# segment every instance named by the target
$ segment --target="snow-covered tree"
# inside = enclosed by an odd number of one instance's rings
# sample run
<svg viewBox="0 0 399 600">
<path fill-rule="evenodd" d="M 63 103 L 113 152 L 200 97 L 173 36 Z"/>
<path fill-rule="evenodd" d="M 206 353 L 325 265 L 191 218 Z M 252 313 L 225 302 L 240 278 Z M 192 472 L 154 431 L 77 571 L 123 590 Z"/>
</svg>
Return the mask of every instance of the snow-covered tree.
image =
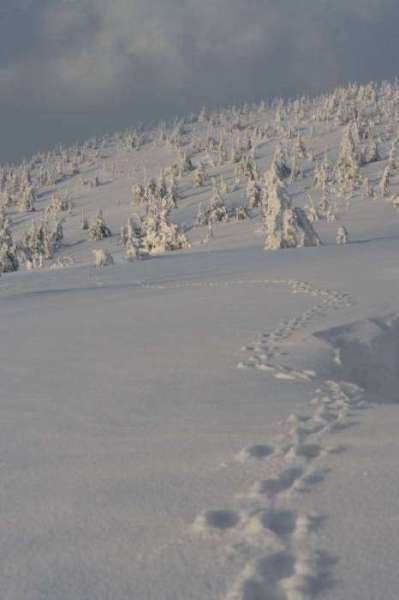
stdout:
<svg viewBox="0 0 399 600">
<path fill-rule="evenodd" d="M 195 220 L 195 226 L 200 226 L 206 224 L 206 217 L 202 202 L 200 203 L 199 203 Z"/>
<path fill-rule="evenodd" d="M 396 144 L 394 143 L 391 148 L 388 159 L 388 166 L 390 175 L 394 175 L 398 167 L 397 161 Z"/>
<path fill-rule="evenodd" d="M 220 175 L 219 180 L 216 186 L 220 194 L 224 195 L 228 194 L 230 190 L 227 182 L 223 175 Z"/>
<path fill-rule="evenodd" d="M 305 206 L 305 210 L 308 218 L 311 223 L 315 223 L 315 222 L 319 221 L 320 217 L 319 212 L 311 195 L 307 193 L 307 202 Z"/>
<path fill-rule="evenodd" d="M 389 190 L 390 184 L 390 178 L 391 176 L 389 164 L 385 169 L 379 184 L 380 195 L 384 198 L 387 194 Z"/>
<path fill-rule="evenodd" d="M 381 159 L 380 153 L 377 141 L 374 135 L 370 135 L 368 141 L 367 148 L 363 154 L 362 163 L 367 164 L 380 161 Z"/>
<path fill-rule="evenodd" d="M 322 189 L 322 190 L 318 207 L 318 214 L 320 218 L 326 218 L 329 213 L 331 209 L 331 204 L 329 191 L 327 187 L 326 187 Z"/>
<path fill-rule="evenodd" d="M 266 233 L 265 250 L 271 250 L 285 248 L 293 248 L 299 246 L 315 246 L 320 244 L 319 238 L 312 226 L 305 213 L 302 209 L 292 208 L 291 199 L 281 183 L 276 182 L 271 184 L 271 187 L 269 191 L 268 206 L 265 218 L 265 227 Z"/>
<path fill-rule="evenodd" d="M 302 172 L 300 166 L 300 160 L 297 154 L 295 152 L 292 157 L 291 164 L 291 168 L 290 183 L 294 183 L 301 175 Z"/>
<path fill-rule="evenodd" d="M 342 225 L 338 228 L 336 238 L 336 243 L 339 245 L 343 245 L 348 243 L 349 239 L 348 232 L 345 227 Z"/>
<path fill-rule="evenodd" d="M 246 193 L 246 205 L 248 209 L 253 209 L 258 207 L 260 203 L 261 199 L 261 190 L 257 182 L 253 179 L 249 179 L 248 181 Z"/>
<path fill-rule="evenodd" d="M 35 196 L 32 188 L 28 187 L 23 190 L 20 195 L 17 201 L 17 209 L 19 213 L 31 212 L 35 210 L 34 205 L 35 200 Z"/>
<path fill-rule="evenodd" d="M 273 163 L 280 179 L 283 180 L 288 178 L 291 174 L 291 170 L 288 165 L 286 155 L 280 146 L 278 146 L 275 151 L 273 159 Z"/>
<path fill-rule="evenodd" d="M 338 185 L 342 190 L 351 191 L 356 187 L 359 177 L 359 158 L 353 137 L 351 128 L 349 125 L 345 130 L 345 132 L 341 144 L 335 171 L 335 178 Z"/>
<path fill-rule="evenodd" d="M 246 220 L 249 216 L 249 212 L 247 207 L 246 207 L 241 206 L 236 208 L 235 213 L 236 221 L 241 221 Z"/>
<path fill-rule="evenodd" d="M 53 216 L 56 216 L 58 212 L 63 212 L 70 211 L 71 207 L 71 201 L 69 197 L 65 197 L 63 198 L 58 195 L 52 195 L 50 202 L 46 209 L 46 218 L 49 218 Z"/>
<path fill-rule="evenodd" d="M 112 256 L 108 250 L 102 249 L 95 249 L 92 251 L 95 257 L 95 265 L 97 268 L 101 268 L 114 264 L 114 261 Z"/>
<path fill-rule="evenodd" d="M 194 187 L 201 187 L 204 185 L 205 179 L 205 175 L 202 163 L 200 166 L 198 166 L 193 175 L 193 179 L 192 179 Z"/>
<path fill-rule="evenodd" d="M 212 224 L 220 222 L 227 222 L 229 218 L 229 215 L 222 196 L 221 195 L 216 186 L 215 186 L 213 190 L 212 194 L 209 200 L 209 204 L 205 214 L 206 219 L 206 223 L 212 222 Z"/>
<path fill-rule="evenodd" d="M 14 244 L 10 228 L 10 223 L 3 210 L 0 214 L 0 272 L 10 272 L 17 271 L 19 267 L 19 262 L 17 256 L 16 246 Z"/>
<path fill-rule="evenodd" d="M 138 205 L 142 204 L 145 195 L 145 191 L 144 187 L 140 184 L 136 184 L 132 186 L 132 201 L 133 205 Z"/>
<path fill-rule="evenodd" d="M 300 134 L 296 139 L 294 146 L 294 150 L 293 154 L 296 155 L 297 159 L 301 159 L 303 160 L 307 158 L 307 149 L 304 141 L 302 136 Z"/>
<path fill-rule="evenodd" d="M 298 247 L 312 247 L 321 245 L 320 238 L 307 217 L 306 212 L 302 208 L 298 207 L 294 207 L 293 210 L 295 218 L 297 230 L 298 230 Z"/>
<path fill-rule="evenodd" d="M 190 244 L 186 236 L 177 224 L 172 223 L 170 219 L 170 214 L 172 206 L 168 198 L 161 199 L 154 197 L 152 202 L 148 205 L 146 215 L 140 219 L 140 233 L 136 231 L 137 235 L 140 235 L 143 252 L 151 254 L 159 254 L 168 251 L 172 251 L 190 247 Z"/>
<path fill-rule="evenodd" d="M 112 236 L 111 231 L 106 224 L 103 215 L 102 211 L 100 210 L 97 215 L 96 220 L 92 226 L 89 230 L 89 238 L 92 240 L 98 241 Z"/>
<path fill-rule="evenodd" d="M 179 175 L 181 176 L 187 173 L 191 172 L 195 170 L 195 168 L 192 162 L 191 157 L 187 152 L 182 152 L 179 158 Z"/>
<path fill-rule="evenodd" d="M 44 260 L 53 259 L 54 252 L 58 249 L 63 238 L 63 231 L 61 222 L 56 221 L 53 225 L 48 221 L 44 220 L 37 223 L 33 222 L 29 231 L 25 234 L 23 246 L 27 262 L 30 263 L 30 268 L 35 268 L 42 265 Z"/>
<path fill-rule="evenodd" d="M 363 198 L 367 200 L 371 200 L 372 201 L 377 199 L 377 195 L 373 186 L 371 186 L 368 176 L 364 178 L 363 189 Z"/>
<path fill-rule="evenodd" d="M 126 254 L 129 261 L 140 257 L 140 253 L 142 246 L 142 240 L 143 236 L 142 225 L 141 219 L 137 216 L 131 216 L 128 220 L 126 226 L 122 227 L 121 236 L 121 241 L 126 250 Z"/>
</svg>

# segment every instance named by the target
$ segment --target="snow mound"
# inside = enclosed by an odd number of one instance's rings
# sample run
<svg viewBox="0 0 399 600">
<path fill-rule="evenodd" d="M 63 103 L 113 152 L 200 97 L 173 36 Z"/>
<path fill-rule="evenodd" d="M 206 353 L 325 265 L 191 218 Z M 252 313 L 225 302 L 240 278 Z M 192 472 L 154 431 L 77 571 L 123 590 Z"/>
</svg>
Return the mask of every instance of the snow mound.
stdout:
<svg viewBox="0 0 399 600">
<path fill-rule="evenodd" d="M 316 337 L 321 338 L 334 348 L 334 371 L 333 376 L 358 385 L 364 389 L 369 401 L 379 404 L 399 402 L 399 314 L 391 317 L 368 319 L 343 326 L 316 333 Z"/>
</svg>

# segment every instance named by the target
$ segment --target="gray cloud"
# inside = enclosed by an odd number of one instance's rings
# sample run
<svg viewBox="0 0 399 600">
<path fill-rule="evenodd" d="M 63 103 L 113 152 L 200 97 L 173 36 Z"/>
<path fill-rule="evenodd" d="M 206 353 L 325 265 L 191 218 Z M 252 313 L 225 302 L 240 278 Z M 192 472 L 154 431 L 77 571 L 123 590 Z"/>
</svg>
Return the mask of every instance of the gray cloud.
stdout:
<svg viewBox="0 0 399 600">
<path fill-rule="evenodd" d="M 399 4 L 393 0 L 3 0 L 0 14 L 0 113 L 15 111 L 43 113 L 72 112 L 87 112 L 87 123 L 80 128 L 82 134 L 106 121 L 118 127 L 133 121 L 153 119 L 168 114 L 185 112 L 205 104 L 213 105 L 270 96 L 314 92 L 351 80 L 396 77 L 399 52 Z"/>
</svg>

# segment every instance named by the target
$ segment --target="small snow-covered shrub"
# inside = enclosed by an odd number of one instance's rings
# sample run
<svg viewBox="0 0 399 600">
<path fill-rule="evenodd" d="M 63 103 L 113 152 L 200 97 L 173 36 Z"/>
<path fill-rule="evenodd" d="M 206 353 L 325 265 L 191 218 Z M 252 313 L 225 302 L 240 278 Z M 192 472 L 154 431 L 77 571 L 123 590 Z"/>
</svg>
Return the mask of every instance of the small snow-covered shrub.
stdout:
<svg viewBox="0 0 399 600">
<path fill-rule="evenodd" d="M 338 228 L 336 238 L 336 243 L 339 245 L 343 245 L 348 243 L 349 239 L 348 232 L 344 226 L 343 225 Z"/>
<path fill-rule="evenodd" d="M 95 257 L 95 265 L 97 268 L 101 268 L 114 264 L 114 261 L 112 256 L 108 250 L 100 249 L 94 249 L 93 253 Z"/>
<path fill-rule="evenodd" d="M 91 240 L 98 241 L 112 236 L 111 230 L 108 227 L 105 222 L 102 211 L 100 210 L 97 215 L 96 220 L 92 226 L 89 230 L 89 237 Z"/>
</svg>

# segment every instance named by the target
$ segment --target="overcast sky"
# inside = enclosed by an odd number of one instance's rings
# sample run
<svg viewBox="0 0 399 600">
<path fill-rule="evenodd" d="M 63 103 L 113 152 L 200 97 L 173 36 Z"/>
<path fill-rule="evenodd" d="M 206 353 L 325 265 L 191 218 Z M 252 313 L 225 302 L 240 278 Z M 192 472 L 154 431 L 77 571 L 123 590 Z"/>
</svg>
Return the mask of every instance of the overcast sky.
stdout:
<svg viewBox="0 0 399 600">
<path fill-rule="evenodd" d="M 399 0 L 0 0 L 0 160 L 15 160 L 39 148 L 133 125 L 141 121 L 156 121 L 169 115 L 189 113 L 205 104 L 211 106 L 278 95 L 291 96 L 300 93 L 313 93 L 352 80 L 364 81 L 396 77 L 398 73 L 399 49 Z"/>
</svg>

